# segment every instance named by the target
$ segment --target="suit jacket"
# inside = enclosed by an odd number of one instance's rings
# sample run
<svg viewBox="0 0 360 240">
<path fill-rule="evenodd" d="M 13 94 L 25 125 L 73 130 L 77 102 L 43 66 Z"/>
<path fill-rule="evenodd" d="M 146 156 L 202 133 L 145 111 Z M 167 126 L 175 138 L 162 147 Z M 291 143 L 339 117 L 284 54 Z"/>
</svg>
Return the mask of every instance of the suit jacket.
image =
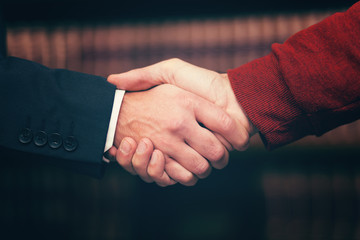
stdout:
<svg viewBox="0 0 360 240">
<path fill-rule="evenodd" d="M 32 159 L 41 159 L 96 176 L 102 176 L 105 164 L 102 159 L 116 87 L 107 82 L 105 78 L 61 69 L 50 69 L 37 63 L 17 58 L 5 56 L 5 34 L 4 25 L 0 19 L 0 109 L 1 113 L 0 124 L 0 158 L 6 161 L 11 156 L 20 156 Z"/>
</svg>

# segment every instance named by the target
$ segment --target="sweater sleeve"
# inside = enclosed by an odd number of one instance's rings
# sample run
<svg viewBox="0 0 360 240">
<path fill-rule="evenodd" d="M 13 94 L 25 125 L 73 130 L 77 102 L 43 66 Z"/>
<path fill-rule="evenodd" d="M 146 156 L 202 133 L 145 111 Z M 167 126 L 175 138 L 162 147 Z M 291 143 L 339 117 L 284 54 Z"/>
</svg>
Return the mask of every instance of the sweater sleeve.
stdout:
<svg viewBox="0 0 360 240">
<path fill-rule="evenodd" d="M 270 150 L 289 143 L 308 135 L 314 135 L 319 136 L 332 129 L 360 118 L 360 1 L 345 12 L 332 15 L 321 22 L 299 32 L 291 37 L 283 44 L 273 44 L 271 54 L 234 69 L 227 71 L 235 94 L 239 102 L 246 112 L 252 122 L 257 128 L 266 147 Z"/>
</svg>

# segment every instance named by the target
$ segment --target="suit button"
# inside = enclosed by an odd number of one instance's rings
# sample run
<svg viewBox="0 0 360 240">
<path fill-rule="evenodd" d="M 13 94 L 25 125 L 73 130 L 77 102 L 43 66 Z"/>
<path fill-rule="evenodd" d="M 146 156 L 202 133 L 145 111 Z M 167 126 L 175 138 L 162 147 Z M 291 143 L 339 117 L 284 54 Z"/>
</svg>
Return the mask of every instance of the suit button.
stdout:
<svg viewBox="0 0 360 240">
<path fill-rule="evenodd" d="M 38 131 L 35 135 L 34 138 L 34 142 L 36 146 L 40 147 L 44 146 L 47 142 L 47 136 L 46 132 L 42 131 Z"/>
<path fill-rule="evenodd" d="M 60 134 L 56 133 L 52 133 L 49 137 L 48 143 L 49 141 L 49 146 L 53 149 L 58 149 L 62 144 L 62 139 Z"/>
<path fill-rule="evenodd" d="M 78 143 L 75 137 L 71 136 L 67 137 L 64 141 L 64 144 L 63 145 L 66 151 L 71 152 L 75 150 L 76 150 L 76 149 L 78 145 Z"/>
<path fill-rule="evenodd" d="M 24 144 L 31 142 L 33 135 L 32 131 L 28 128 L 23 128 L 20 133 L 19 137 L 19 141 Z"/>
</svg>

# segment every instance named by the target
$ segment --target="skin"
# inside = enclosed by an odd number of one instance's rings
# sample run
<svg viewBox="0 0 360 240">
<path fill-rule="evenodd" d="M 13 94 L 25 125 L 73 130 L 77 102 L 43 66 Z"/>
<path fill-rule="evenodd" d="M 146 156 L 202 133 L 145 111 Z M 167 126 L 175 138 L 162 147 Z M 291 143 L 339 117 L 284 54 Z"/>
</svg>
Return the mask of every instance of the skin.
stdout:
<svg viewBox="0 0 360 240">
<path fill-rule="evenodd" d="M 220 132 L 208 127 L 225 147 L 230 151 L 234 149 L 241 151 L 245 150 L 248 146 L 250 137 L 257 131 L 249 120 L 244 111 L 237 101 L 229 80 L 226 74 L 220 74 L 216 72 L 198 67 L 178 59 L 170 59 L 144 68 L 132 70 L 125 73 L 109 75 L 108 81 L 114 84 L 120 89 L 131 91 L 145 90 L 157 85 L 166 84 L 171 84 L 197 95 L 211 102 L 227 112 L 234 123 L 227 131 Z M 149 136 L 142 135 L 144 141 L 149 143 L 145 149 L 146 154 L 142 155 L 141 163 L 145 166 L 141 167 L 147 171 L 145 175 L 143 170 L 139 174 L 144 180 L 144 176 L 154 181 L 161 186 L 173 185 L 168 181 L 164 181 L 158 176 L 163 176 L 167 172 L 175 172 L 167 166 L 166 158 L 162 158 L 158 152 L 154 161 L 152 157 L 148 157 L 153 150 L 154 146 L 150 143 L 153 139 Z M 138 156 L 134 158 L 117 154 L 116 158 L 124 168 L 124 161 L 128 165 L 140 160 Z M 226 164 L 220 161 L 220 165 L 217 161 L 209 163 L 216 168 L 223 168 Z M 141 139 L 132 139 L 137 143 Z M 206 142 L 197 142 L 205 146 Z M 210 114 L 210 110 L 206 109 L 207 114 Z M 194 144 L 198 139 L 192 139 Z M 202 149 L 199 145 L 196 149 Z"/>
<path fill-rule="evenodd" d="M 212 103 L 196 95 L 169 84 L 164 84 L 146 91 L 138 92 L 132 92 L 125 94 L 119 116 L 116 131 L 114 144 L 124 150 L 125 146 L 120 142 L 125 139 L 131 146 L 135 146 L 127 137 L 131 137 L 135 142 L 139 142 L 136 153 L 138 153 L 132 161 L 132 168 L 141 178 L 147 182 L 153 181 L 149 175 L 147 167 L 142 158 L 136 157 L 144 153 L 144 158 L 151 158 L 146 150 L 153 148 L 158 149 L 152 155 L 155 163 L 163 164 L 167 174 L 170 178 L 185 185 L 192 185 L 197 182 L 197 178 L 205 178 L 210 174 L 211 170 L 209 162 L 221 168 L 227 164 L 228 160 L 228 153 L 226 149 L 214 134 L 209 129 L 221 134 L 233 131 L 235 123 L 224 110 Z M 118 154 L 117 156 L 119 162 L 126 170 L 131 171 L 130 166 L 125 164 Z M 139 140 L 144 137 L 149 138 L 142 141 Z M 151 176 L 158 172 L 156 168 Z"/>
</svg>

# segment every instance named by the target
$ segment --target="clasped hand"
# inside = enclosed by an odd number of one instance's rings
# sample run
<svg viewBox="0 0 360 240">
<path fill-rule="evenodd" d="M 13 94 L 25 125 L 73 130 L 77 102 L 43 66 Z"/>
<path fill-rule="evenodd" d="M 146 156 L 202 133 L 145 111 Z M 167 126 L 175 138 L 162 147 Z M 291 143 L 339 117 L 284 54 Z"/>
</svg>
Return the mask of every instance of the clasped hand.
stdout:
<svg viewBox="0 0 360 240">
<path fill-rule="evenodd" d="M 109 75 L 108 81 L 121 89 L 127 90 L 123 100 L 119 115 L 113 148 L 109 152 L 125 170 L 133 174 L 138 175 L 146 182 L 155 182 L 161 186 L 173 185 L 178 182 L 187 186 L 194 185 L 198 179 L 207 177 L 211 171 L 211 167 L 219 169 L 223 168 L 228 164 L 230 150 L 245 150 L 248 146 L 250 136 L 255 133 L 255 129 L 237 101 L 226 74 L 221 74 L 195 66 L 178 59 L 170 59 L 144 68 L 132 70 L 125 73 Z"/>
</svg>

